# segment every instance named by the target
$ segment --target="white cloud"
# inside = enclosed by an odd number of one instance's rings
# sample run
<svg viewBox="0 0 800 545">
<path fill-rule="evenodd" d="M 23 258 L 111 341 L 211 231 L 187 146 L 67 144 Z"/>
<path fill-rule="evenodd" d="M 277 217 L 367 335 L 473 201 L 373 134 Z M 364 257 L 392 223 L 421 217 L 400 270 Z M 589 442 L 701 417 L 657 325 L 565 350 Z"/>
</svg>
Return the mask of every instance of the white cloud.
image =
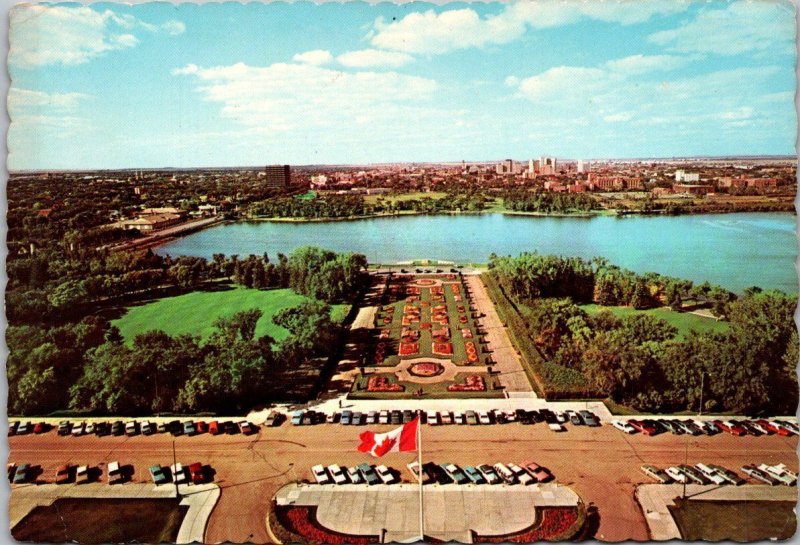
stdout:
<svg viewBox="0 0 800 545">
<path fill-rule="evenodd" d="M 365 50 L 352 51 L 341 54 L 336 59 L 340 64 L 347 67 L 356 68 L 387 67 L 394 68 L 402 66 L 414 60 L 410 55 L 400 52 L 385 51 L 374 49 L 363 49 Z"/>
<path fill-rule="evenodd" d="M 190 75 L 198 79 L 198 89 L 206 100 L 220 104 L 222 116 L 246 125 L 273 132 L 328 127 L 340 128 L 361 118 L 396 117 L 397 124 L 402 124 L 409 111 L 432 97 L 438 85 L 433 80 L 391 72 L 376 72 L 364 71 L 353 73 L 304 64 L 279 63 L 264 67 L 256 67 L 239 63 L 234 65 L 204 68 L 191 65 L 172 71 L 177 75 Z"/>
<path fill-rule="evenodd" d="M 507 5 L 497 14 L 482 17 L 472 8 L 452 9 L 438 13 L 433 10 L 410 13 L 398 21 L 388 23 L 382 17 L 376 20 L 370 35 L 372 45 L 379 48 L 418 54 L 438 54 L 465 48 L 508 43 L 524 35 L 528 28 L 546 28 L 572 24 L 586 18 L 628 25 L 644 22 L 655 16 L 677 13 L 686 10 L 689 3 L 681 1 L 651 0 L 621 0 L 617 2 L 590 2 L 547 0 L 533 1 L 520 1 Z"/>
<path fill-rule="evenodd" d="M 655 32 L 648 37 L 648 41 L 675 51 L 684 52 L 710 53 L 722 55 L 735 55 L 747 52 L 765 52 L 773 50 L 785 53 L 794 52 L 795 28 L 794 9 L 792 3 L 777 1 L 737 1 L 719 9 L 704 8 L 694 20 L 689 21 L 674 29 Z"/>
<path fill-rule="evenodd" d="M 604 121 L 609 122 L 624 122 L 629 121 L 632 117 L 632 113 L 622 113 L 607 115 L 603 117 Z"/>
<path fill-rule="evenodd" d="M 520 81 L 518 77 L 511 75 L 504 80 L 504 84 L 509 87 L 515 87 L 519 85 Z"/>
<path fill-rule="evenodd" d="M 310 65 L 318 66 L 330 63 L 333 59 L 332 54 L 326 50 L 321 50 L 314 50 L 296 54 L 293 57 L 293 61 Z"/>
<path fill-rule="evenodd" d="M 169 21 L 160 27 L 143 22 L 128 14 L 117 14 L 110 10 L 97 11 L 85 6 L 54 6 L 25 4 L 14 7 L 10 12 L 9 49 L 9 65 L 27 67 L 58 64 L 68 66 L 82 64 L 107 52 L 132 48 L 139 44 L 139 39 L 129 31 L 137 28 L 156 33 L 160 29 L 171 35 L 179 34 L 185 30 L 185 25 L 178 21 Z"/>
<path fill-rule="evenodd" d="M 80 101 L 87 99 L 89 95 L 82 93 L 73 92 L 67 93 L 49 93 L 38 91 L 30 90 L 12 86 L 9 90 L 7 102 L 9 110 L 12 115 L 24 109 L 49 107 L 60 110 L 72 110 L 77 107 Z"/>
<path fill-rule="evenodd" d="M 630 75 L 642 74 L 650 72 L 661 71 L 670 71 L 684 66 L 689 63 L 692 59 L 685 57 L 670 55 L 657 55 L 647 56 L 639 54 L 619 59 L 608 61 L 605 66 L 615 72 Z"/>
<path fill-rule="evenodd" d="M 200 70 L 198 66 L 194 64 L 190 63 L 185 66 L 180 68 L 176 68 L 171 71 L 171 74 L 176 76 L 185 75 L 191 75 L 196 74 Z"/>
</svg>

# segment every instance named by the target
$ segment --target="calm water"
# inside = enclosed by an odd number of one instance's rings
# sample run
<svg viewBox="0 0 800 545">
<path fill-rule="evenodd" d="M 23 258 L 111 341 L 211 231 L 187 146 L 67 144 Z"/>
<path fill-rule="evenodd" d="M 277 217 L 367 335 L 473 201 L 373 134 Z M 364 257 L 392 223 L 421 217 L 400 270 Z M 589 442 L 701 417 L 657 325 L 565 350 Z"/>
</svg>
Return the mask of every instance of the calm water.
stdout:
<svg viewBox="0 0 800 545">
<path fill-rule="evenodd" d="M 652 271 L 700 282 L 707 280 L 737 292 L 754 285 L 797 293 L 797 283 L 794 263 L 797 252 L 794 215 L 787 213 L 749 213 L 668 217 L 617 217 L 569 218 L 505 216 L 501 214 L 416 216 L 319 223 L 280 223 L 264 222 L 227 224 L 201 231 L 160 247 L 157 253 L 209 257 L 215 253 L 246 255 L 288 253 L 299 246 L 314 245 L 337 251 L 350 251 L 365 254 L 371 263 L 386 263 L 427 258 L 461 262 L 486 262 L 489 254 L 514 255 L 526 251 L 584 257 L 604 256 L 613 263 L 638 272 Z"/>
</svg>

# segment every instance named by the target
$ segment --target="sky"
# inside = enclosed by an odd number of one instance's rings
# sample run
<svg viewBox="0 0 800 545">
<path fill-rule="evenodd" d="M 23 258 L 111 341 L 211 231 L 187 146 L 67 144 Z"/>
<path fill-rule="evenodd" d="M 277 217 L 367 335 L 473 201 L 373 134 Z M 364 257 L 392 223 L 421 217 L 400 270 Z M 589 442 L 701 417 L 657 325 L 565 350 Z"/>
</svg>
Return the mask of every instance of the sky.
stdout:
<svg viewBox="0 0 800 545">
<path fill-rule="evenodd" d="M 519 159 L 548 155 L 577 159 L 795 153 L 795 15 L 792 0 L 684 2 L 680 0 L 593 2 L 540 0 L 511 3 L 425 4 L 307 3 L 145 4 L 129 5 L 107 3 L 18 5 L 11 10 L 8 108 L 12 121 L 8 136 L 10 170 L 239 166 L 271 164 L 334 164 Z"/>
</svg>

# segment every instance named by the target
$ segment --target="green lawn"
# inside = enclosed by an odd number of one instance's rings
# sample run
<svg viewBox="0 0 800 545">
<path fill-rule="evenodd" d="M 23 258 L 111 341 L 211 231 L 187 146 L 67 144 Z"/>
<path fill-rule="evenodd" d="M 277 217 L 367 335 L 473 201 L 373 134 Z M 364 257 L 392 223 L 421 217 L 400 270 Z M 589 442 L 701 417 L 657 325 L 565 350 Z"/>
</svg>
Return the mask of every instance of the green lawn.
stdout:
<svg viewBox="0 0 800 545">
<path fill-rule="evenodd" d="M 691 330 L 699 333 L 710 332 L 723 332 L 728 330 L 729 326 L 727 322 L 712 319 L 685 312 L 677 312 L 665 307 L 643 310 L 637 310 L 630 307 L 622 306 L 606 307 L 594 304 L 580 305 L 580 307 L 591 316 L 602 310 L 609 310 L 618 317 L 623 317 L 641 313 L 648 314 L 664 320 L 678 330 L 678 338 L 684 338 Z"/>
<path fill-rule="evenodd" d="M 160 299 L 140 305 L 129 307 L 124 315 L 112 322 L 120 331 L 126 342 L 132 342 L 136 335 L 151 330 L 161 330 L 173 336 L 183 334 L 198 335 L 204 340 L 215 330 L 213 324 L 218 317 L 232 315 L 237 312 L 254 308 L 260 309 L 263 314 L 257 325 L 256 336 L 268 335 L 277 340 L 282 340 L 288 335 L 288 331 L 274 324 L 271 319 L 281 310 L 297 306 L 307 298 L 288 289 L 262 290 L 237 287 L 226 290 L 214 291 L 198 291 L 178 296 Z M 331 313 L 334 321 L 343 321 L 349 311 L 349 305 L 334 305 Z"/>
</svg>

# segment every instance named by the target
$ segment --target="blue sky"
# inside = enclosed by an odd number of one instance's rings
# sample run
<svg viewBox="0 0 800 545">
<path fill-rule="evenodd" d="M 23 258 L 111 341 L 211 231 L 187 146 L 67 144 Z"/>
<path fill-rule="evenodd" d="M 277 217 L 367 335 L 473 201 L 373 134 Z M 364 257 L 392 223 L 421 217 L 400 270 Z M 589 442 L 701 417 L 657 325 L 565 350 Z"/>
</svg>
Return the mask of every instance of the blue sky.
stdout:
<svg viewBox="0 0 800 545">
<path fill-rule="evenodd" d="M 678 0 L 642 0 L 611 3 L 543 0 L 501 4 L 275 4 L 58 4 L 14 7 L 11 14 L 9 69 L 12 79 L 8 102 L 12 122 L 9 132 L 9 169 L 229 166 L 239 165 L 483 160 L 554 155 L 565 158 L 642 157 L 745 154 L 794 154 L 796 132 L 794 7 L 790 1 L 682 2 Z"/>
</svg>

